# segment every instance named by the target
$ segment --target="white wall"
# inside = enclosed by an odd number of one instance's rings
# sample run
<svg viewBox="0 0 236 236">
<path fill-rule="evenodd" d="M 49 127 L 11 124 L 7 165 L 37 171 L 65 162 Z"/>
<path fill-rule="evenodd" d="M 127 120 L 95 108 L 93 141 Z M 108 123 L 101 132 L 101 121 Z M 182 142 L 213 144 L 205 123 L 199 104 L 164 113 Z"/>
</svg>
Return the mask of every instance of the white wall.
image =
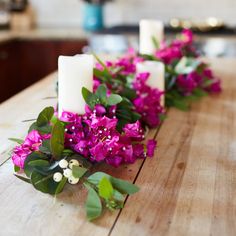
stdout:
<svg viewBox="0 0 236 236">
<path fill-rule="evenodd" d="M 201 19 L 205 17 L 212 16 L 220 18 L 233 25 L 236 25 L 236 0 L 115 0 L 112 2 L 107 4 L 105 10 L 105 16 L 106 24 L 110 25 L 128 23 L 137 23 L 142 18 L 156 18 L 161 19 L 167 22 L 171 17 L 199 18 Z M 30 0 L 36 11 L 39 25 L 44 27 L 57 26 L 59 27 L 68 26 L 72 27 L 81 25 L 83 5 L 81 0 Z"/>
</svg>

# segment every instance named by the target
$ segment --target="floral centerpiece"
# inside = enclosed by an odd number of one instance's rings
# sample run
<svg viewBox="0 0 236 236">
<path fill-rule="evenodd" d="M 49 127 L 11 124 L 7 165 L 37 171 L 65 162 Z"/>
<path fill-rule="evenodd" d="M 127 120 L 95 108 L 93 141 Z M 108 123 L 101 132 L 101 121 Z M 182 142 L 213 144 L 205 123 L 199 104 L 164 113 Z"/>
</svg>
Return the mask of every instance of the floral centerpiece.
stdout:
<svg viewBox="0 0 236 236">
<path fill-rule="evenodd" d="M 111 210 L 122 208 L 125 194 L 132 194 L 138 191 L 138 187 L 126 181 L 115 178 L 102 172 L 98 172 L 94 171 L 96 163 L 105 162 L 109 165 L 117 167 L 124 163 L 130 164 L 141 158 L 152 157 L 156 146 L 156 140 L 148 140 L 147 144 L 141 143 L 145 137 L 145 122 L 139 120 L 140 115 L 135 112 L 135 108 L 131 102 L 126 98 L 110 92 L 105 85 L 100 85 L 93 94 L 84 87 L 82 91 L 83 96 L 87 104 L 85 108 L 85 113 L 81 115 L 69 112 L 63 112 L 60 119 L 53 107 L 47 107 L 40 113 L 37 119 L 29 128 L 28 134 L 24 140 L 14 139 L 10 139 L 19 143 L 14 149 L 12 153 L 12 160 L 15 166 L 16 176 L 21 179 L 33 185 L 37 190 L 54 195 L 59 194 L 63 189 L 66 183 L 73 184 L 82 183 L 88 190 L 88 197 L 86 203 L 87 216 L 90 221 L 101 215 L 103 206 Z M 126 109 L 128 113 L 127 117 L 122 113 L 122 109 Z M 23 171 L 25 175 L 20 175 Z"/>
<path fill-rule="evenodd" d="M 11 157 L 15 167 L 16 176 L 22 180 L 33 185 L 38 190 L 44 193 L 56 195 L 63 191 L 65 184 L 82 184 L 89 190 L 85 205 L 88 219 L 93 220 L 101 215 L 104 207 L 111 210 L 123 208 L 125 195 L 135 193 L 140 189 L 133 184 L 96 170 L 96 163 L 103 163 L 116 167 L 125 164 L 132 164 L 138 159 L 142 159 L 153 156 L 156 145 L 156 140 L 144 141 L 148 128 L 153 128 L 159 126 L 165 115 L 165 110 L 161 103 L 161 99 L 165 94 L 166 106 L 174 106 L 183 110 L 187 109 L 190 101 L 195 100 L 209 93 L 217 93 L 221 91 L 220 80 L 214 76 L 208 65 L 200 60 L 193 46 L 192 35 L 190 31 L 184 31 L 180 37 L 171 42 L 163 42 L 153 55 L 138 55 L 132 50 L 126 55 L 114 61 L 102 62 L 98 57 L 96 66 L 93 70 L 94 77 L 93 86 L 93 92 L 84 87 L 81 92 L 85 101 L 84 114 L 80 115 L 76 113 L 64 111 L 59 116 L 56 108 L 50 107 L 45 108 L 38 116 L 36 120 L 29 128 L 28 134 L 24 140 L 16 139 L 11 139 L 19 144 L 13 149 Z M 150 72 L 137 73 L 137 64 L 146 60 L 162 61 L 165 65 L 166 74 L 165 79 L 166 91 L 150 87 L 147 83 L 150 76 Z"/>
<path fill-rule="evenodd" d="M 188 107 L 191 101 L 195 100 L 210 93 L 219 93 L 221 90 L 220 80 L 213 73 L 208 64 L 204 63 L 199 57 L 198 53 L 193 44 L 193 35 L 191 31 L 186 29 L 177 38 L 170 42 L 163 42 L 160 47 L 156 51 L 152 58 L 154 60 L 160 60 L 165 63 L 166 67 L 166 102 L 167 106 L 174 106 L 181 109 L 186 110 Z"/>
<path fill-rule="evenodd" d="M 154 39 L 152 44 L 156 45 L 156 52 L 152 55 L 145 55 L 136 53 L 133 49 L 130 49 L 126 55 L 114 62 L 106 62 L 108 68 L 116 68 L 118 74 L 114 77 L 118 79 L 121 77 L 125 76 L 128 81 L 132 81 L 136 74 L 137 70 L 137 63 L 148 60 L 157 61 L 162 61 L 165 65 L 165 103 L 167 107 L 175 107 L 182 110 L 188 110 L 189 106 L 191 102 L 209 94 L 219 93 L 221 90 L 221 84 L 220 79 L 215 76 L 210 68 L 210 66 L 201 59 L 194 46 L 194 40 L 192 32 L 189 30 L 182 30 L 184 31 L 173 40 L 169 41 L 164 41 L 159 45 Z M 105 82 L 104 79 L 105 71 L 102 73 L 95 71 L 95 75 Z M 127 84 L 129 88 L 133 86 L 132 82 Z M 142 79 L 146 76 L 146 80 L 148 80 L 148 72 Z M 154 107 L 152 105 L 148 108 Z M 147 98 L 148 102 L 150 97 Z"/>
</svg>

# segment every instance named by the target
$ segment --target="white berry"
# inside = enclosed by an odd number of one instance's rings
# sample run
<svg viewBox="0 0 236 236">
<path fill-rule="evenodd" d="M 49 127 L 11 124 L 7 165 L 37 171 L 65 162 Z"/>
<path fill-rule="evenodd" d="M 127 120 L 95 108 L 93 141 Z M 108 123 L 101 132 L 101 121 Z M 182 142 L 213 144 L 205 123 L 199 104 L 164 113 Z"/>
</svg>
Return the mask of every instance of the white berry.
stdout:
<svg viewBox="0 0 236 236">
<path fill-rule="evenodd" d="M 61 181 L 63 176 L 60 172 L 56 172 L 55 174 L 54 172 L 53 179 L 55 182 L 60 182 Z"/>
<path fill-rule="evenodd" d="M 64 176 L 68 178 L 72 176 L 72 170 L 68 168 L 63 171 Z"/>
<path fill-rule="evenodd" d="M 59 161 L 59 166 L 63 169 L 67 168 L 68 164 L 68 161 L 64 159 L 63 159 Z"/>
<path fill-rule="evenodd" d="M 79 178 L 75 178 L 74 176 L 71 176 L 68 178 L 68 182 L 71 184 L 77 184 L 79 182 Z"/>
<path fill-rule="evenodd" d="M 79 166 L 79 164 L 78 160 L 73 159 L 69 161 L 69 167 L 71 170 L 73 166 Z"/>
</svg>

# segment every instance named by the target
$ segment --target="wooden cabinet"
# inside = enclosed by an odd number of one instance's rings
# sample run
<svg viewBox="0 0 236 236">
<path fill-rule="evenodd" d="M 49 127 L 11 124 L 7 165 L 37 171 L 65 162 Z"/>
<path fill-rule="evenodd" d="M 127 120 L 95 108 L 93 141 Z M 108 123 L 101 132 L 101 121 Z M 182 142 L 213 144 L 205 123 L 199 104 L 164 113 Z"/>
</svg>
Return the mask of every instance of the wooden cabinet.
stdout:
<svg viewBox="0 0 236 236">
<path fill-rule="evenodd" d="M 82 48 L 88 43 L 84 40 L 15 40 L 0 45 L 0 79 L 1 83 L 0 90 L 0 103 L 13 95 L 18 92 L 44 77 L 57 69 L 57 61 L 59 55 L 73 55 L 81 53 Z"/>
<path fill-rule="evenodd" d="M 0 93 L 0 102 L 1 102 L 5 100 L 11 96 L 19 91 L 20 91 L 21 86 L 20 81 L 20 75 L 19 77 L 20 72 L 20 68 L 18 65 L 17 59 L 18 55 L 17 56 L 15 52 L 17 48 L 16 47 L 15 43 L 11 42 L 9 42 L 0 45 Z"/>
</svg>

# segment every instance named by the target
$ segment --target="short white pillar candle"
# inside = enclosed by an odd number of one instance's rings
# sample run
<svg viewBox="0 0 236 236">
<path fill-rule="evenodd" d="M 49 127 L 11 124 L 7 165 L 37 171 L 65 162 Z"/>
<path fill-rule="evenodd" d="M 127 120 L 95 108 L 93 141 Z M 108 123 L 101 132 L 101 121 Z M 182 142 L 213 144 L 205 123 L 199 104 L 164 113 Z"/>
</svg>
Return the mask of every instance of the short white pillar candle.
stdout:
<svg viewBox="0 0 236 236">
<path fill-rule="evenodd" d="M 136 68 L 137 73 L 142 73 L 146 72 L 150 73 L 150 75 L 147 81 L 147 85 L 148 85 L 153 88 L 155 88 L 161 91 L 164 91 L 165 89 L 165 67 L 164 63 L 155 61 L 143 61 L 145 62 L 141 62 L 137 63 Z M 164 107 L 164 94 L 161 99 L 161 103 Z"/>
<path fill-rule="evenodd" d="M 156 47 L 153 41 L 153 38 L 159 44 L 163 41 L 164 35 L 164 26 L 162 21 L 156 20 L 141 20 L 139 24 L 139 49 L 140 54 L 146 54 L 150 55 L 154 53 L 156 49 Z"/>
<path fill-rule="evenodd" d="M 64 110 L 65 111 L 81 114 L 84 114 L 85 110 L 85 102 L 82 95 L 82 87 L 85 87 L 91 91 L 92 91 L 93 87 L 93 72 L 94 58 L 92 55 L 88 55 L 82 54 L 83 55 L 69 56 L 60 56 L 58 60 L 58 92 L 59 118 Z"/>
</svg>

